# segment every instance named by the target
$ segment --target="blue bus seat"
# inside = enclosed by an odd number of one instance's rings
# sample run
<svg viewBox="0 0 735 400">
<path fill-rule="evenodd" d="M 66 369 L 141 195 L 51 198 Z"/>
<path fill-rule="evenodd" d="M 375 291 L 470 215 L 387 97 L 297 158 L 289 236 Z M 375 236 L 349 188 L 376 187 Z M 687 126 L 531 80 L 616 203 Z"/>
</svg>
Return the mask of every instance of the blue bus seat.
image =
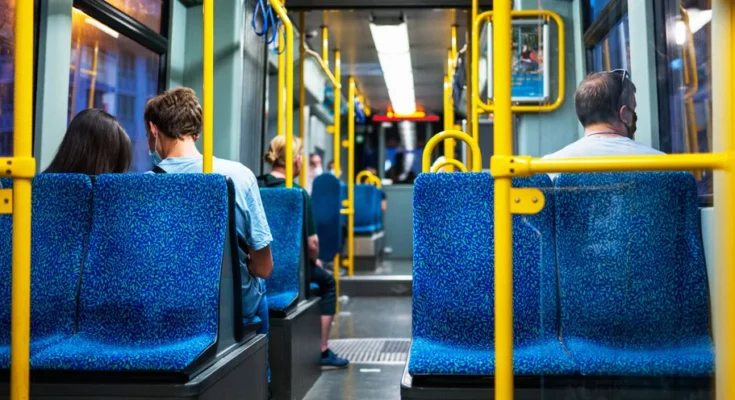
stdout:
<svg viewBox="0 0 735 400">
<path fill-rule="evenodd" d="M 494 333 L 494 280 L 493 211 L 494 181 L 489 173 L 456 173 L 452 174 L 421 174 L 415 182 L 414 191 L 413 334 L 408 370 L 412 376 L 492 376 L 495 370 Z M 548 176 L 514 180 L 515 187 L 539 187 L 547 194 L 547 206 L 540 214 L 527 216 L 514 216 L 514 371 L 518 376 L 570 375 L 574 373 L 574 365 L 559 340 L 557 323 L 556 272 L 554 253 L 552 188 Z"/>
<path fill-rule="evenodd" d="M 92 184 L 89 176 L 78 174 L 41 174 L 34 178 L 32 197 L 31 342 L 31 354 L 36 354 L 72 335 L 75 330 L 78 282 L 92 221 Z M 0 229 L 3 233 L 0 243 L 0 254 L 3 277 L 0 281 L 2 305 L 0 311 L 0 368 L 7 369 L 10 363 L 10 334 L 12 231 L 12 214 L 2 214 L 0 218 Z M 3 179 L 0 183 L 3 188 L 13 188 L 11 179 Z"/>
<path fill-rule="evenodd" d="M 363 184 L 356 184 L 354 188 L 354 233 L 372 233 L 378 230 L 376 203 L 376 199 L 379 208 L 379 200 L 380 196 L 375 186 Z"/>
<path fill-rule="evenodd" d="M 283 312 L 295 304 L 299 294 L 301 259 L 303 239 L 304 195 L 302 189 L 270 188 L 261 188 L 260 192 L 266 215 L 273 239 L 271 246 L 274 266 L 272 274 L 267 280 L 267 288 L 268 306 L 271 311 Z"/>
<path fill-rule="evenodd" d="M 599 376 L 703 377 L 714 373 L 713 345 L 710 336 L 708 288 L 695 181 L 691 174 L 684 172 L 648 172 L 650 173 L 561 174 L 555 182 L 557 254 L 560 273 L 561 331 L 564 339 L 582 375 Z"/>
<path fill-rule="evenodd" d="M 38 370 L 105 372 L 117 377 L 123 372 L 168 373 L 187 379 L 190 373 L 211 361 L 218 351 L 217 344 L 233 333 L 220 330 L 220 318 L 233 316 L 220 313 L 220 280 L 232 267 L 232 261 L 226 256 L 228 233 L 228 211 L 233 203 L 224 177 L 217 175 L 191 174 L 115 174 L 99 176 L 94 185 L 94 213 L 87 257 L 82 274 L 80 293 L 78 331 L 73 337 L 66 339 L 31 358 L 32 365 Z"/>
<path fill-rule="evenodd" d="M 342 208 L 342 200 L 345 199 L 345 193 L 344 184 L 332 174 L 324 173 L 315 178 L 312 187 L 312 200 L 315 223 L 320 245 L 319 259 L 323 261 L 330 261 L 341 251 L 343 242 L 343 230 L 344 220 L 339 212 Z"/>
</svg>

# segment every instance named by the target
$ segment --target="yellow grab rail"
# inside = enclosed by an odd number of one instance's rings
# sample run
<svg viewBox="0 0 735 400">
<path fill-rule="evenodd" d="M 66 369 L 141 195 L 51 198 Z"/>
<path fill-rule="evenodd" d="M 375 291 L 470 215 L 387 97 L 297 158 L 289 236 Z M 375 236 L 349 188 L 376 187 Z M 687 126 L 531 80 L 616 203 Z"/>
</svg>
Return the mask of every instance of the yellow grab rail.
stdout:
<svg viewBox="0 0 735 400">
<path fill-rule="evenodd" d="M 213 169 L 213 112 L 214 106 L 213 85 L 214 63 L 214 0 L 204 0 L 203 5 L 203 92 L 202 96 L 203 104 L 203 173 L 211 173 Z"/>
<path fill-rule="evenodd" d="M 334 110 L 333 121 L 334 125 L 333 134 L 333 142 L 334 152 L 333 156 L 334 164 L 334 173 L 337 178 L 341 177 L 341 99 L 341 91 L 335 88 L 334 93 Z M 341 76 L 341 54 L 339 50 L 335 50 L 334 57 L 334 75 L 337 82 L 340 82 Z"/>
<path fill-rule="evenodd" d="M 310 49 L 305 49 L 305 53 L 310 56 L 316 59 L 323 71 L 329 80 L 335 88 L 335 90 L 341 88 L 341 84 L 337 80 L 333 73 L 330 71 L 328 66 L 318 53 Z"/>
<path fill-rule="evenodd" d="M 520 10 L 511 12 L 511 17 L 520 18 L 538 17 L 546 19 L 553 19 L 557 25 L 558 29 L 558 82 L 557 96 L 554 102 L 541 105 L 512 105 L 511 112 L 550 112 L 558 109 L 564 101 L 565 93 L 565 70 L 566 66 L 565 61 L 565 26 L 563 20 L 557 13 L 547 10 Z M 479 80 L 479 32 L 480 24 L 493 18 L 493 11 L 488 11 L 480 14 L 476 17 L 472 26 L 473 41 L 472 42 L 472 81 L 475 86 Z M 479 90 L 474 90 L 475 102 L 478 109 L 477 112 L 488 113 L 495 111 L 493 102 L 484 103 L 479 96 Z M 493 43 L 500 43 L 494 38 Z M 473 122 L 478 119 L 473 117 Z"/>
<path fill-rule="evenodd" d="M 278 15 L 282 23 L 286 38 L 285 59 L 286 76 L 285 80 L 286 102 L 285 106 L 286 114 L 285 124 L 286 146 L 286 158 L 285 173 L 286 187 L 289 188 L 293 187 L 293 117 L 294 78 L 293 74 L 294 66 L 293 54 L 294 46 L 294 38 L 293 25 L 289 18 L 285 9 L 280 0 L 270 0 L 271 5 Z M 282 102 L 280 101 L 283 91 L 278 90 L 279 106 Z M 279 75 L 284 66 L 280 64 L 281 58 L 279 58 Z M 279 47 L 282 42 L 279 34 Z M 282 83 L 279 79 L 279 88 Z M 284 50 L 278 49 L 283 53 Z M 279 123 L 281 122 L 279 117 Z"/>
<path fill-rule="evenodd" d="M 281 25 L 278 29 L 278 65 L 277 88 L 277 136 L 285 135 L 285 114 L 286 112 L 284 100 L 285 82 L 285 56 L 284 27 Z"/>
<path fill-rule="evenodd" d="M 467 168 L 463 163 L 458 160 L 454 159 L 445 159 L 445 160 L 433 166 L 432 167 L 430 172 L 434 173 L 439 172 L 440 169 L 445 166 L 452 166 L 456 167 L 462 172 L 468 172 Z"/>
<path fill-rule="evenodd" d="M 422 164 L 422 173 L 430 172 L 431 168 L 431 154 L 437 145 L 444 140 L 449 139 L 455 139 L 465 142 L 470 148 L 472 157 L 471 170 L 474 172 L 481 172 L 481 155 L 478 143 L 466 133 L 456 130 L 448 130 L 435 135 L 428 141 L 423 151 Z"/>
<path fill-rule="evenodd" d="M 32 179 L 35 174 L 35 161 L 32 157 L 33 83 L 34 13 L 34 1 L 17 1 L 15 14 L 14 109 L 14 157 L 1 160 L 6 176 L 15 178 L 12 191 L 13 223 L 12 239 L 11 340 L 11 400 L 29 399 L 30 310 L 31 279 L 31 207 Z"/>
<path fill-rule="evenodd" d="M 450 69 L 449 75 L 445 76 L 444 89 L 444 131 L 452 130 L 454 126 L 454 115 L 452 93 L 452 88 L 451 77 L 453 73 Z M 454 160 L 455 144 L 453 139 L 448 139 L 444 141 L 444 155 L 447 160 Z M 451 62 L 451 49 L 450 51 L 450 64 Z M 452 170 L 448 172 L 453 172 L 453 167 L 450 167 Z"/>
<path fill-rule="evenodd" d="M 382 188 L 382 183 L 379 177 L 375 176 L 370 170 L 364 170 L 357 174 L 355 179 L 357 184 L 370 184 L 375 186 L 378 188 Z"/>
<path fill-rule="evenodd" d="M 306 48 L 305 31 L 305 14 L 302 10 L 299 14 L 300 40 L 299 49 L 299 97 L 299 134 L 302 145 L 302 165 L 299 176 L 299 185 L 304 189 L 307 184 L 307 169 L 309 164 L 307 155 L 306 136 L 305 104 L 306 102 L 305 79 L 305 52 Z"/>
<path fill-rule="evenodd" d="M 355 108 L 356 86 L 354 77 L 350 76 L 348 90 L 348 168 L 347 185 L 348 193 L 347 200 L 348 204 L 347 208 L 349 212 L 348 217 L 348 257 L 347 261 L 348 271 L 348 276 L 354 276 L 354 209 L 355 161 L 354 146 L 355 136 Z"/>
</svg>

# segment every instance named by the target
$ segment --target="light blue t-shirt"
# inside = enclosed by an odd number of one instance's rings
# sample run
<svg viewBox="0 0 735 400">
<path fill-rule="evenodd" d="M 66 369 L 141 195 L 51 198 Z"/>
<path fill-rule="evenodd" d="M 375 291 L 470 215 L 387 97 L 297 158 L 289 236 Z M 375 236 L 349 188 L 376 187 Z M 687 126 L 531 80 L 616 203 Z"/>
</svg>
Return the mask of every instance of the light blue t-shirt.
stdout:
<svg viewBox="0 0 735 400">
<path fill-rule="evenodd" d="M 565 158 L 584 157 L 607 156 L 642 155 L 666 155 L 664 153 L 626 137 L 617 135 L 590 135 L 584 137 L 556 152 L 545 156 L 542 158 Z M 552 179 L 559 174 L 549 174 Z"/>
<path fill-rule="evenodd" d="M 240 163 L 223 159 L 213 158 L 213 172 L 228 177 L 232 179 L 235 192 L 236 229 L 239 242 L 245 242 L 252 250 L 259 250 L 269 245 L 273 239 L 267 221 L 261 199 L 257 181 L 252 171 Z M 265 294 L 265 285 L 262 279 L 252 276 L 247 268 L 247 253 L 245 249 L 239 248 L 239 257 L 242 280 L 242 313 L 244 318 L 248 319 L 254 316 L 262 298 Z M 200 155 L 196 157 L 167 158 L 158 165 L 168 173 L 202 173 L 203 159 Z"/>
</svg>

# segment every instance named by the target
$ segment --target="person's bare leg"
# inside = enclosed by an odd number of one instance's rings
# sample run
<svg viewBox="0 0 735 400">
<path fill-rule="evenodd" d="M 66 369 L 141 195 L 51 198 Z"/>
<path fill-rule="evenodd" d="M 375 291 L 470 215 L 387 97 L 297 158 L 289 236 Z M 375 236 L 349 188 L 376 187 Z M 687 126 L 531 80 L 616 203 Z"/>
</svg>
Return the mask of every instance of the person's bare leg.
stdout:
<svg viewBox="0 0 735 400">
<path fill-rule="evenodd" d="M 334 315 L 321 315 L 321 351 L 323 352 L 328 349 L 328 341 L 330 333 L 331 327 L 332 322 L 334 318 Z"/>
</svg>

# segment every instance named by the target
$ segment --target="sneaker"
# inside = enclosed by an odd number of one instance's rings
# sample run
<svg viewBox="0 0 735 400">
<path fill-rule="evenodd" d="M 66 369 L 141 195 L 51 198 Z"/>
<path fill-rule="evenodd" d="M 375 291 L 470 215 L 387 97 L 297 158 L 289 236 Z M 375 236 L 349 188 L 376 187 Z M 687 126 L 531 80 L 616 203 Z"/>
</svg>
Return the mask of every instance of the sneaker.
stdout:
<svg viewBox="0 0 735 400">
<path fill-rule="evenodd" d="M 336 355 L 332 350 L 328 349 L 324 352 L 322 352 L 321 363 L 322 367 L 327 369 L 338 368 L 343 368 L 348 366 L 349 361 Z"/>
</svg>

